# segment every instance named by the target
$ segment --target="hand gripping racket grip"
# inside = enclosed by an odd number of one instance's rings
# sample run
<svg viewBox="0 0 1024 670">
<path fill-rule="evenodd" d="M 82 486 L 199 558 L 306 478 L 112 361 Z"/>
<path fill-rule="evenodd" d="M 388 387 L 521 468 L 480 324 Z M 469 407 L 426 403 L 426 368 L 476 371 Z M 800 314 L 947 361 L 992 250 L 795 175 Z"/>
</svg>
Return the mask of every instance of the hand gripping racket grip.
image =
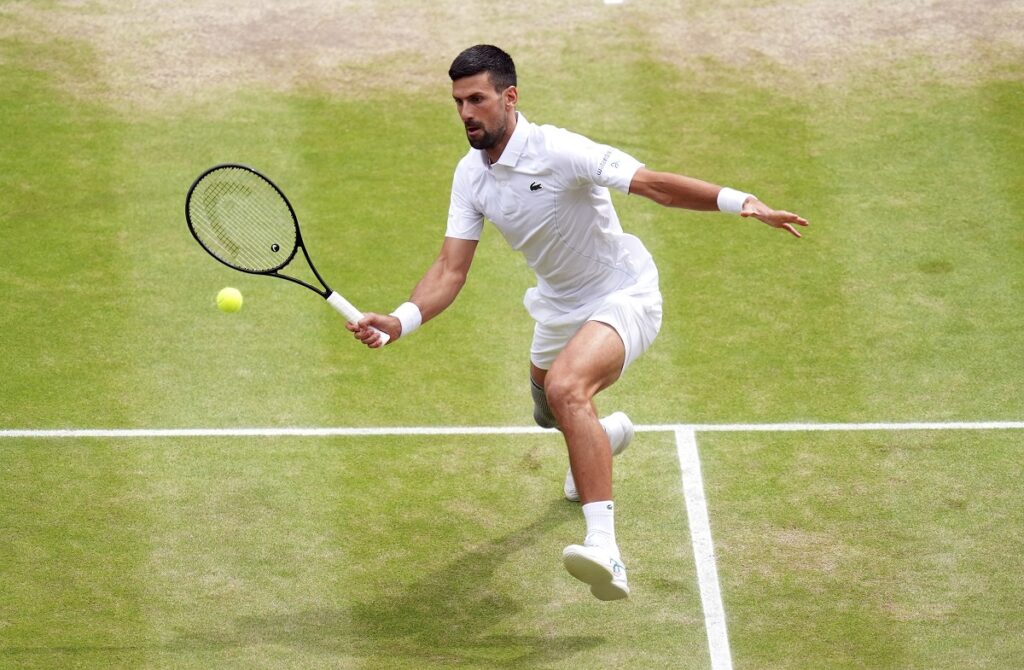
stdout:
<svg viewBox="0 0 1024 670">
<path fill-rule="evenodd" d="M 326 299 L 329 304 L 346 318 L 351 323 L 356 323 L 363 318 L 363 314 L 342 296 L 335 292 L 332 292 Z M 382 347 L 390 340 L 390 336 L 386 333 L 375 328 L 372 329 L 380 334 L 381 342 Z"/>
</svg>

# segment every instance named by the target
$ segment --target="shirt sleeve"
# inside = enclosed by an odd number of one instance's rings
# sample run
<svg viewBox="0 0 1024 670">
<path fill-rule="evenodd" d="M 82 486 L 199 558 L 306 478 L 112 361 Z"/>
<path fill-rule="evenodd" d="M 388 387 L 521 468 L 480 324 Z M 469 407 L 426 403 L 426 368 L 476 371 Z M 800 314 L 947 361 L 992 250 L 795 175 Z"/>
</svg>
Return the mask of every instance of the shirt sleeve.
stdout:
<svg viewBox="0 0 1024 670">
<path fill-rule="evenodd" d="M 473 202 L 466 172 L 461 163 L 454 174 L 447 224 L 446 236 L 460 239 L 477 240 L 481 239 L 484 221 L 484 216 L 476 207 Z"/>
<path fill-rule="evenodd" d="M 635 174 L 644 164 L 621 150 L 591 140 L 575 133 L 567 133 L 567 140 L 565 144 L 572 172 L 577 180 L 628 193 L 631 182 Z"/>
</svg>

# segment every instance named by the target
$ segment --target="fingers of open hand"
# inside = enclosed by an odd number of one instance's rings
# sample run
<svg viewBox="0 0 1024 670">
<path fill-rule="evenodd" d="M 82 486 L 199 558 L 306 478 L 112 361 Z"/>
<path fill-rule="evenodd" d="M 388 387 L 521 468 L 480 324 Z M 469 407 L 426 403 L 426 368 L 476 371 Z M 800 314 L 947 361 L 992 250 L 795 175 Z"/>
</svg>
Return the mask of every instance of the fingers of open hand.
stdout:
<svg viewBox="0 0 1024 670">
<path fill-rule="evenodd" d="M 788 211 L 774 210 L 769 210 L 766 212 L 752 212 L 748 213 L 744 212 L 742 216 L 753 216 L 767 225 L 785 230 L 796 237 L 803 237 L 794 226 L 801 226 L 805 227 L 810 224 L 806 219 Z"/>
<path fill-rule="evenodd" d="M 808 226 L 809 224 L 807 220 L 794 213 L 786 211 L 780 211 L 775 213 L 780 216 L 785 222 L 802 226 Z"/>
<path fill-rule="evenodd" d="M 795 214 L 787 212 L 781 212 L 785 217 L 785 221 L 781 226 L 793 235 L 798 238 L 802 237 L 793 224 L 805 227 L 809 225 L 807 220 Z"/>
</svg>

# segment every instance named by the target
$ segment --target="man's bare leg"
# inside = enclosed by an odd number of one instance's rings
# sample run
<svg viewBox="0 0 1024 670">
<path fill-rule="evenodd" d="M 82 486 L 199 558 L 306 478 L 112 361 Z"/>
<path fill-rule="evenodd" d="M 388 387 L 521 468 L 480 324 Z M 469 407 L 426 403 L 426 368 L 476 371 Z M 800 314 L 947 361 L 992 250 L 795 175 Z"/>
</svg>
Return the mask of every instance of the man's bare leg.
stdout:
<svg viewBox="0 0 1024 670">
<path fill-rule="evenodd" d="M 558 356 L 548 373 L 542 376 L 548 402 L 566 441 L 571 467 L 580 496 L 587 525 L 587 535 L 583 545 L 571 545 L 562 552 L 565 566 L 573 576 L 590 585 L 593 594 L 604 601 L 627 597 L 629 591 L 614 532 L 614 505 L 612 499 L 612 452 L 608 437 L 597 416 L 593 397 L 618 379 L 625 359 L 625 348 L 617 332 L 606 324 L 591 321 L 586 323 Z M 541 371 L 534 366 L 532 372 L 536 377 Z"/>
<path fill-rule="evenodd" d="M 534 366 L 532 372 L 535 380 L 544 385 L 548 401 L 566 440 L 570 463 L 583 504 L 612 498 L 611 451 L 607 435 L 599 422 L 593 402 L 595 395 L 615 382 L 619 377 L 625 357 L 625 349 L 621 339 L 614 329 L 603 323 L 591 321 L 586 323 L 556 359 L 550 370 L 546 372 Z"/>
</svg>

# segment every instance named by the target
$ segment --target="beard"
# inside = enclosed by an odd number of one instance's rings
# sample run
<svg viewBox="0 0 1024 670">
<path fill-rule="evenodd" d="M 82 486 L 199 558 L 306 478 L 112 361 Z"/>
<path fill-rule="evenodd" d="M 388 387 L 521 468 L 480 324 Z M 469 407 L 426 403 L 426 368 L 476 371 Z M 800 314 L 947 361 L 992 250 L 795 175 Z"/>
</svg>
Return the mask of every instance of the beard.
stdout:
<svg viewBox="0 0 1024 670">
<path fill-rule="evenodd" d="M 467 126 L 467 138 L 472 148 L 479 150 L 487 150 L 497 145 L 505 134 L 508 125 L 504 123 L 501 127 L 491 130 L 482 125 Z M 478 138 L 474 139 L 468 136 L 468 130 L 480 129 L 484 131 Z"/>
</svg>

